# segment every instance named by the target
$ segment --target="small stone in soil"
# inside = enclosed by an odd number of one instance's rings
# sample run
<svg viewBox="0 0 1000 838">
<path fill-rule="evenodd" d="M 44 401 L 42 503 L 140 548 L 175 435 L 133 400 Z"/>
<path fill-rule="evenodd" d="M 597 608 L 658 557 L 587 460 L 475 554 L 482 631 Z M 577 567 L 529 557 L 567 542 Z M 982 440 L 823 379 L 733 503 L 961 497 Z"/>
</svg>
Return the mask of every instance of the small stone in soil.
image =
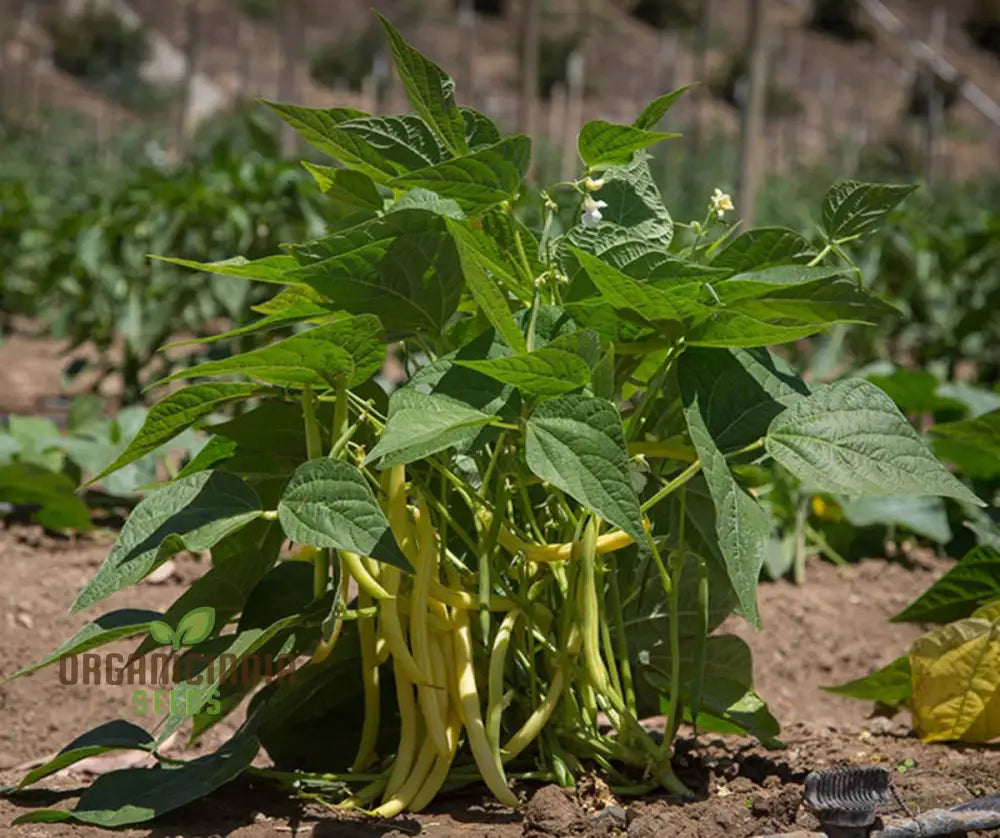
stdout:
<svg viewBox="0 0 1000 838">
<path fill-rule="evenodd" d="M 549 785 L 537 790 L 525 809 L 522 829 L 525 838 L 544 838 L 548 836 L 561 836 L 570 833 L 583 833 L 587 827 L 587 819 L 582 808 L 567 792 L 555 785 Z"/>
</svg>

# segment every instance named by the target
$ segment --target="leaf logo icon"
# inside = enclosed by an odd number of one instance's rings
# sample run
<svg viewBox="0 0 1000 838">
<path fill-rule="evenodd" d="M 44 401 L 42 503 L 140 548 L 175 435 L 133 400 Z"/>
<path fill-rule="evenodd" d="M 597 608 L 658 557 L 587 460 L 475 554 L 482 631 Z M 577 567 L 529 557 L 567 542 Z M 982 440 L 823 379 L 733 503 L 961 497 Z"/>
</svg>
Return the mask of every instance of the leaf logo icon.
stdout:
<svg viewBox="0 0 1000 838">
<path fill-rule="evenodd" d="M 208 638 L 214 628 L 215 620 L 215 613 L 213 608 L 209 606 L 204 606 L 192 610 L 183 616 L 178 625 L 174 638 L 175 648 L 182 646 L 192 646 Z"/>
<path fill-rule="evenodd" d="M 157 620 L 151 622 L 149 628 L 150 635 L 156 642 L 164 645 L 169 644 L 177 651 L 183 646 L 192 646 L 206 639 L 212 632 L 215 622 L 215 613 L 213 608 L 209 606 L 204 606 L 192 610 L 184 615 L 179 622 L 175 631 L 165 622 Z"/>
</svg>

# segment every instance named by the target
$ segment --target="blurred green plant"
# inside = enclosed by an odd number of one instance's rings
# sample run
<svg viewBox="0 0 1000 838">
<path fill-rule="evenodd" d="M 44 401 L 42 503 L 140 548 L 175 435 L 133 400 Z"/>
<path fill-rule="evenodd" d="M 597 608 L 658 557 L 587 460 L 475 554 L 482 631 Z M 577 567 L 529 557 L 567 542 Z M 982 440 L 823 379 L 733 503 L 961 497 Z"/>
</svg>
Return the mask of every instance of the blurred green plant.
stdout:
<svg viewBox="0 0 1000 838">
<path fill-rule="evenodd" d="M 144 487 L 176 474 L 180 464 L 197 452 L 203 441 L 201 435 L 190 429 L 166 444 L 155 448 L 121 471 L 103 478 L 98 489 L 81 494 L 76 489 L 83 481 L 98 474 L 110 458 L 117 457 L 146 421 L 149 411 L 141 404 L 125 408 L 112 418 L 106 415 L 104 401 L 97 396 L 81 396 L 70 402 L 64 431 L 50 417 L 12 415 L 0 422 L 0 517 L 26 518 L 54 531 L 64 530 L 85 531 L 93 529 L 90 507 L 129 507 L 137 501 Z"/>
<path fill-rule="evenodd" d="M 41 334 L 70 340 L 70 350 L 91 342 L 101 353 L 96 383 L 111 374 L 122 376 L 125 404 L 140 401 L 145 368 L 158 348 L 174 335 L 186 333 L 198 338 L 221 319 L 243 321 L 264 297 L 262 290 L 236 280 L 208 284 L 203 277 L 148 258 L 149 254 L 166 252 L 223 258 L 237 249 L 258 257 L 275 251 L 278 242 L 322 231 L 324 197 L 308 187 L 309 174 L 296 163 L 281 160 L 272 121 L 244 112 L 215 125 L 196 138 L 186 159 L 174 163 L 155 140 L 130 139 L 117 166 L 95 161 L 93 145 L 83 141 L 62 151 L 63 166 L 53 167 L 51 157 L 36 153 L 40 145 L 50 146 L 50 131 L 8 132 L 12 141 L 0 164 L 0 260 L 6 268 L 0 281 L 4 315 L 22 314 L 37 320 Z"/>
</svg>

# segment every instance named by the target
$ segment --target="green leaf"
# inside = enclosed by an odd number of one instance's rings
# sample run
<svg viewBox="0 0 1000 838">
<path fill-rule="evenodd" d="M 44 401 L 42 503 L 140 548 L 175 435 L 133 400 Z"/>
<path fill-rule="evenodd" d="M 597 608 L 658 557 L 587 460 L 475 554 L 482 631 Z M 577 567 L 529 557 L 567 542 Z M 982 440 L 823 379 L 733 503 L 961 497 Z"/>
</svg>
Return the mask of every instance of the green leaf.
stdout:
<svg viewBox="0 0 1000 838">
<path fill-rule="evenodd" d="M 755 411 L 759 420 L 772 413 L 779 418 L 791 408 L 775 413 L 781 406 L 775 395 L 795 405 L 805 398 L 785 391 L 788 386 L 776 378 L 765 379 L 769 388 L 756 394 L 752 405 L 743 405 L 737 398 L 731 403 L 718 396 L 730 386 L 740 387 L 747 396 L 753 395 L 754 386 L 745 373 L 729 362 L 730 374 L 723 380 L 703 376 L 701 371 L 710 356 L 696 356 L 694 365 L 681 364 L 678 373 L 683 407 L 688 429 L 702 465 L 702 469 L 715 510 L 715 534 L 733 588 L 737 595 L 743 615 L 754 626 L 761 625 L 756 601 L 756 590 L 771 534 L 770 520 L 764 510 L 735 480 L 717 438 L 725 440 L 734 422 L 753 421 Z M 742 439 L 743 430 L 737 427 L 734 432 Z M 733 356 L 736 362 L 747 356 Z"/>
<path fill-rule="evenodd" d="M 902 185 L 878 183 L 868 183 L 851 180 L 846 180 L 834 184 L 823 198 L 823 228 L 830 240 L 838 241 L 874 230 L 893 209 L 908 195 L 917 189 L 917 185 Z"/>
<path fill-rule="evenodd" d="M 151 623 L 162 616 L 160 612 L 134 609 L 121 609 L 104 614 L 88 624 L 69 640 L 43 659 L 24 668 L 0 680 L 0 685 L 36 671 L 66 658 L 71 657 L 120 639 L 143 634 L 150 630 Z"/>
<path fill-rule="evenodd" d="M 43 810 L 30 813 L 33 817 L 16 819 L 15 823 L 47 821 L 46 812 L 52 812 L 55 820 L 72 820 L 80 823 L 110 828 L 148 821 L 203 797 L 237 777 L 252 763 L 260 747 L 256 739 L 238 734 L 217 751 L 177 767 L 148 769 L 138 768 L 123 769 L 101 775 L 84 792 L 76 806 L 68 812 L 60 810 Z"/>
<path fill-rule="evenodd" d="M 291 478 L 278 505 L 279 520 L 286 535 L 296 543 L 322 548 L 343 550 L 365 556 L 409 570 L 409 564 L 393 537 L 389 524 L 364 476 L 358 469 L 346 462 L 327 459 L 318 459 L 303 463 Z"/>
<path fill-rule="evenodd" d="M 697 392 L 702 419 L 717 448 L 724 452 L 731 452 L 754 443 L 765 435 L 773 419 L 789 405 L 809 394 L 808 386 L 785 363 L 765 349 L 737 350 L 689 348 L 677 360 L 679 381 L 693 399 Z"/>
<path fill-rule="evenodd" d="M 562 395 L 585 386 L 591 379 L 591 366 L 573 348 L 579 337 L 574 334 L 555 341 L 530 353 L 508 356 L 491 360 L 473 361 L 457 361 L 459 365 L 474 369 L 502 382 L 516 387 L 528 396 L 549 397 Z"/>
<path fill-rule="evenodd" d="M 512 349 L 516 352 L 526 352 L 526 346 L 524 338 L 511 313 L 509 304 L 505 296 L 494 283 L 487 272 L 489 266 L 481 255 L 475 238 L 465 225 L 447 218 L 446 224 L 455 241 L 457 248 L 465 280 L 474 299 L 489 321 Z"/>
<path fill-rule="evenodd" d="M 474 109 L 463 106 L 459 108 L 465 122 L 466 136 L 470 150 L 475 151 L 499 142 L 501 138 L 499 130 L 495 124 L 489 117 Z"/>
<path fill-rule="evenodd" d="M 587 122 L 581 130 L 578 139 L 578 151 L 581 158 L 589 169 L 612 165 L 625 165 L 629 163 L 633 153 L 663 140 L 680 136 L 679 134 L 656 132 L 632 126 L 615 124 L 600 120 Z"/>
<path fill-rule="evenodd" d="M 849 379 L 817 387 L 810 396 L 795 403 L 773 420 L 766 438 L 766 449 L 771 456 L 805 483 L 816 490 L 849 495 L 943 496 L 983 506 L 982 502 L 936 460 L 919 435 L 901 414 L 887 395 L 866 380 Z"/>
<path fill-rule="evenodd" d="M 20 782 L 16 788 L 23 788 L 35 784 L 40 780 L 82 760 L 115 750 L 137 750 L 150 751 L 153 744 L 153 737 L 144 729 L 132 723 L 122 720 L 114 720 L 105 723 L 79 736 L 63 749 L 54 757 L 28 773 Z"/>
<path fill-rule="evenodd" d="M 223 360 L 205 362 L 175 373 L 148 387 L 159 386 L 174 380 L 217 376 L 242 375 L 280 386 L 333 386 L 338 375 L 345 374 L 349 386 L 360 384 L 380 369 L 385 357 L 385 345 L 379 320 L 373 314 L 347 318 L 297 334 L 263 348 L 232 356 Z"/>
<path fill-rule="evenodd" d="M 569 245 L 566 249 L 575 257 L 593 284 L 612 307 L 619 311 L 629 312 L 642 322 L 667 330 L 668 334 L 679 334 L 684 320 L 693 317 L 700 305 L 696 300 L 680 297 L 672 297 L 666 292 L 631 278 L 594 255 Z"/>
<path fill-rule="evenodd" d="M 396 189 L 418 188 L 432 191 L 443 198 L 455 201 L 464 212 L 471 215 L 480 215 L 491 207 L 504 201 L 512 200 L 517 196 L 530 153 L 530 139 L 523 135 L 515 135 L 502 140 L 494 146 L 403 175 L 390 182 L 389 187 Z"/>
<path fill-rule="evenodd" d="M 876 525 L 887 526 L 902 526 L 916 534 L 930 539 L 940 544 L 948 543 L 952 537 L 946 506 L 942 499 L 930 497 L 909 497 L 874 496 L 850 499 L 840 504 L 845 519 L 856 528 Z"/>
<path fill-rule="evenodd" d="M 606 253 L 615 252 L 618 258 L 630 261 L 644 254 L 667 252 L 673 237 L 673 222 L 665 207 L 648 165 L 648 155 L 637 152 L 627 166 L 610 166 L 603 173 L 604 187 L 594 196 L 608 204 L 602 211 L 602 221 L 598 226 L 590 228 L 577 224 L 567 234 L 565 241 L 594 255 L 603 257 Z"/>
<path fill-rule="evenodd" d="M 577 394 L 572 394 L 542 402 L 529 417 L 525 431 L 525 458 L 528 466 L 536 476 L 564 491 L 581 504 L 628 534 L 638 542 L 646 542 L 638 497 L 630 482 L 627 456 L 621 418 L 614 404 L 608 401 Z"/>
<path fill-rule="evenodd" d="M 209 415 L 222 405 L 247 399 L 261 391 L 256 385 L 243 383 L 208 383 L 189 386 L 167 396 L 152 407 L 147 415 L 140 431 L 129 443 L 124 452 L 88 482 L 93 483 L 150 453 L 191 426 L 199 419 Z"/>
<path fill-rule="evenodd" d="M 450 151 L 456 154 L 464 154 L 468 149 L 465 128 L 465 121 L 454 100 L 454 82 L 439 66 L 432 62 L 406 42 L 398 31 L 381 15 L 375 12 L 388 37 L 392 57 L 410 103 L 435 131 Z"/>
<path fill-rule="evenodd" d="M 1000 597 L 1000 552 L 990 547 L 980 546 L 970 551 L 940 579 L 903 610 L 891 618 L 892 622 L 946 623 L 972 616 L 978 607 Z"/>
<path fill-rule="evenodd" d="M 413 188 L 408 191 L 386 209 L 388 213 L 398 212 L 410 209 L 422 210 L 459 220 L 467 217 L 457 202 L 451 199 L 444 198 L 432 191 L 420 188 Z"/>
<path fill-rule="evenodd" d="M 175 634 L 175 642 L 177 649 L 181 646 L 193 646 L 203 641 L 209 637 L 215 625 L 216 615 L 214 608 L 210 606 L 202 606 L 187 612 L 179 621 Z"/>
<path fill-rule="evenodd" d="M 931 433 L 976 449 L 986 455 L 993 457 L 1000 457 L 1000 408 L 972 419 L 935 425 L 930 429 Z"/>
<path fill-rule="evenodd" d="M 739 680 L 725 677 L 704 679 L 700 694 L 703 713 L 699 713 L 698 724 L 702 729 L 728 733 L 745 731 L 759 740 L 766 748 L 781 747 L 781 743 L 775 738 L 780 732 L 780 726 L 769 710 L 766 703 L 755 691 Z M 714 724 L 715 720 L 721 721 L 722 725 Z"/>
<path fill-rule="evenodd" d="M 347 258 L 324 260 L 296 269 L 294 276 L 334 301 L 338 308 L 356 315 L 377 314 L 384 328 L 391 331 L 429 330 L 438 334 L 459 305 L 463 283 L 459 261 L 452 238 L 441 232 L 423 232 L 403 235 L 391 240 L 383 240 L 358 249 Z"/>
<path fill-rule="evenodd" d="M 174 633 L 170 625 L 164 621 L 154 620 L 149 627 L 149 634 L 159 645 L 167 645 L 173 643 Z"/>
<path fill-rule="evenodd" d="M 807 259 L 813 255 L 811 246 L 807 240 L 799 234 L 789 229 L 781 227 L 763 227 L 749 230 L 737 237 L 716 255 L 712 262 L 712 266 L 726 269 L 736 273 Z"/>
<path fill-rule="evenodd" d="M 838 685 L 820 687 L 825 691 L 862 700 L 872 701 L 891 706 L 896 706 L 907 703 L 911 696 L 911 674 L 909 658 L 906 654 L 897 658 L 882 668 L 866 676 Z"/>
<path fill-rule="evenodd" d="M 260 515 L 261 510 L 258 496 L 239 478 L 223 472 L 200 472 L 149 493 L 136 507 L 122 528 L 109 556 L 97 573 L 74 601 L 71 610 L 75 612 L 90 606 L 117 591 L 139 581 L 166 559 L 184 550 L 195 552 L 206 550 Z"/>
<path fill-rule="evenodd" d="M 387 422 L 379 441 L 366 457 L 365 463 L 378 462 L 381 468 L 412 462 L 453 446 L 465 439 L 470 428 L 482 428 L 496 418 L 477 409 L 460 400 L 439 394 L 427 394 L 410 388 L 401 388 L 392 394 Z"/>
<path fill-rule="evenodd" d="M 87 505 L 75 492 L 76 486 L 72 480 L 64 474 L 53 472 L 36 464 L 16 462 L 0 468 L 0 500 L 11 504 L 40 507 L 32 513 L 33 519 L 46 528 L 52 530 L 69 530 L 85 531 L 93 528 Z"/>
<path fill-rule="evenodd" d="M 425 120 L 415 114 L 405 114 L 385 117 L 369 116 L 352 119 L 339 124 L 339 130 L 362 140 L 393 165 L 399 173 L 415 170 L 439 163 L 446 159 L 449 155 Z"/>
<path fill-rule="evenodd" d="M 302 164 L 313 176 L 322 190 L 336 210 L 344 214 L 357 213 L 374 213 L 382 210 L 383 200 L 371 178 L 363 173 L 349 169 L 337 168 L 306 162 Z"/>
<path fill-rule="evenodd" d="M 676 89 L 655 99 L 647 105 L 633 123 L 633 127 L 644 130 L 653 130 L 673 104 L 686 92 L 699 84 L 695 82 Z"/>
<path fill-rule="evenodd" d="M 378 183 L 385 183 L 399 173 L 397 167 L 385 158 L 360 135 L 344 130 L 343 123 L 353 119 L 367 117 L 363 112 L 344 108 L 316 109 L 272 102 L 262 99 L 261 102 L 269 107 L 316 148 L 347 166 L 369 176 Z"/>
<path fill-rule="evenodd" d="M 939 382 L 931 372 L 900 368 L 895 370 L 889 375 L 869 375 L 865 377 L 889 395 L 902 412 L 935 412 L 940 410 L 965 411 L 965 407 L 960 401 L 939 396 L 937 392 Z"/>
<path fill-rule="evenodd" d="M 151 255 L 152 259 L 208 273 L 280 284 L 290 284 L 294 281 L 287 279 L 286 273 L 296 267 L 296 261 L 287 255 L 278 254 L 251 261 L 241 256 L 215 262 L 206 263 L 176 258 Z"/>
</svg>

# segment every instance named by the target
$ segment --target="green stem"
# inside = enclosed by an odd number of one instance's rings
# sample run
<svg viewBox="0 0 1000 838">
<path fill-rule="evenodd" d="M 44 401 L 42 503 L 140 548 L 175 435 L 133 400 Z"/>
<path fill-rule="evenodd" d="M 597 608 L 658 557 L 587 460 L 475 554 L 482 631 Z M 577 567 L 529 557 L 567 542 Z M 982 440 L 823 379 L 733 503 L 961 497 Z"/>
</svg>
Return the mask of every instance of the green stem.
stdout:
<svg viewBox="0 0 1000 838">
<path fill-rule="evenodd" d="M 315 459 L 322 456 L 322 450 L 320 428 L 316 417 L 314 395 L 311 387 L 307 384 L 303 390 L 301 399 L 303 412 L 308 460 Z"/>
<path fill-rule="evenodd" d="M 627 707 L 633 715 L 637 715 L 638 711 L 625 634 L 624 621 L 618 578 L 614 567 L 609 574 L 610 584 L 611 616 L 614 623 L 614 627 L 617 644 L 617 654 L 621 675 L 621 680 L 623 695 Z"/>
<path fill-rule="evenodd" d="M 346 393 L 346 377 L 344 373 L 339 373 L 336 378 L 335 387 L 335 393 L 334 416 L 331 436 L 335 447 L 330 451 L 333 457 L 333 450 L 338 448 L 342 449 L 341 439 L 346 444 L 348 425 L 348 412 L 349 400 Z"/>
<path fill-rule="evenodd" d="M 695 669 L 691 700 L 691 715 L 695 733 L 697 736 L 697 721 L 700 710 L 704 677 L 706 644 L 709 628 L 710 592 L 706 561 L 699 556 L 698 563 L 698 610 L 699 624 L 696 639 L 695 658 L 694 665 Z"/>
<path fill-rule="evenodd" d="M 679 500 L 679 520 L 677 530 L 678 547 L 671 559 L 671 589 L 669 593 L 669 638 L 671 661 L 671 673 L 665 733 L 662 748 L 664 755 L 669 754 L 679 723 L 678 717 L 680 692 L 680 582 L 686 558 L 685 520 L 686 522 L 685 493 L 682 488 Z"/>
<path fill-rule="evenodd" d="M 829 242 L 823 248 L 807 265 L 807 267 L 816 266 L 832 251 L 833 247 Z"/>
<path fill-rule="evenodd" d="M 696 460 L 676 477 L 670 481 L 647 500 L 643 502 L 640 508 L 644 513 L 657 504 L 676 490 L 684 485 L 701 471 L 702 465 L 700 460 Z"/>
</svg>

